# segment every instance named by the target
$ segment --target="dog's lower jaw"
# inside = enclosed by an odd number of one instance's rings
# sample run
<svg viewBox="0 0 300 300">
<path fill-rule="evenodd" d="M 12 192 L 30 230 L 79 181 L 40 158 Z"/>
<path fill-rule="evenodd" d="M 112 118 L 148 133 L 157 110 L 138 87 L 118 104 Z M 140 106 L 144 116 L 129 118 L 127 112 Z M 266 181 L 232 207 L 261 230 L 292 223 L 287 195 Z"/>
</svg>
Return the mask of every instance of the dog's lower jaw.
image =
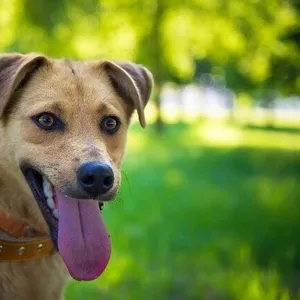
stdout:
<svg viewBox="0 0 300 300">
<path fill-rule="evenodd" d="M 25 262 L 0 263 L 0 286 L 1 300 L 29 300 L 27 299 L 36 300 L 59 300 L 63 299 L 64 288 L 69 278 L 67 270 L 58 253 L 53 254 L 53 255 L 39 259 Z M 22 290 L 22 294 L 18 293 Z"/>
</svg>

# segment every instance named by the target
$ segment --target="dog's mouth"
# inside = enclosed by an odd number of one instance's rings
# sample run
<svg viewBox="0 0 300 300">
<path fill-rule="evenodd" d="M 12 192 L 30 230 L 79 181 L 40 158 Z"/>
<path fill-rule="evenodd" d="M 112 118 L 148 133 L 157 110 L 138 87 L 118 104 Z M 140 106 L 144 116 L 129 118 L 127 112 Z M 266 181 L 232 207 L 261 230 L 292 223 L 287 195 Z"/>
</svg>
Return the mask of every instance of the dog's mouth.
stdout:
<svg viewBox="0 0 300 300">
<path fill-rule="evenodd" d="M 49 227 L 50 233 L 55 247 L 58 249 L 57 241 L 58 239 L 58 225 L 59 213 L 57 200 L 54 193 L 54 188 L 46 178 L 39 172 L 32 168 L 24 168 L 23 171 L 28 184 L 46 221 Z"/>
<path fill-rule="evenodd" d="M 57 250 L 58 250 L 72 277 L 77 280 L 92 280 L 100 276 L 105 269 L 109 261 L 111 248 L 109 236 L 105 228 L 100 212 L 102 204 L 91 199 L 75 199 L 61 193 L 59 189 L 54 186 L 50 182 L 42 173 L 31 167 L 26 166 L 21 168 L 27 182 L 48 225 L 53 243 Z"/>
</svg>

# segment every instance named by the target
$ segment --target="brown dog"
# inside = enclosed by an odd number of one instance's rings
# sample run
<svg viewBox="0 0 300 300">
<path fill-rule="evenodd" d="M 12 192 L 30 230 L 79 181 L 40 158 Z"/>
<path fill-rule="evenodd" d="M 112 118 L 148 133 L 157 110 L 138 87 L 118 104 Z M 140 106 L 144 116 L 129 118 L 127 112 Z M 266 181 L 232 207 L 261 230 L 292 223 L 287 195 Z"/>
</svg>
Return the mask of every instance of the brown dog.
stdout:
<svg viewBox="0 0 300 300">
<path fill-rule="evenodd" d="M 42 55 L 30 54 L 31 55 L 12 54 L 0 56 L 0 300 L 38 299 L 49 300 L 62 299 L 64 285 L 68 279 L 68 273 L 77 280 L 91 280 L 97 278 L 104 270 L 110 258 L 110 241 L 100 214 L 99 203 L 114 199 L 120 184 L 120 166 L 125 149 L 127 129 L 134 109 L 138 112 L 140 123 L 144 128 L 145 122 L 143 110 L 150 96 L 152 85 L 152 77 L 150 72 L 142 66 L 133 64 L 104 61 L 83 62 L 49 59 Z"/>
</svg>

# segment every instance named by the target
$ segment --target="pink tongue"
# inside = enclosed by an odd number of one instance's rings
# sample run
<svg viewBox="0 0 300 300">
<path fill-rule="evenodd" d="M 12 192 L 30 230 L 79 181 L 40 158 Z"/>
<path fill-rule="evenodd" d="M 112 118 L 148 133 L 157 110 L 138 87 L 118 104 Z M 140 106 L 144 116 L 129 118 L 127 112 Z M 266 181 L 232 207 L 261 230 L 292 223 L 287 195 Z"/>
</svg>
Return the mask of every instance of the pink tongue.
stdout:
<svg viewBox="0 0 300 300">
<path fill-rule="evenodd" d="M 59 191 L 55 191 L 58 204 L 59 215 L 58 238 L 58 246 L 59 252 L 72 277 L 77 280 L 93 280 L 100 276 L 105 269 L 109 261 L 111 252 L 111 247 L 110 240 L 101 216 L 97 202 L 90 200 L 76 200 L 62 195 Z"/>
</svg>

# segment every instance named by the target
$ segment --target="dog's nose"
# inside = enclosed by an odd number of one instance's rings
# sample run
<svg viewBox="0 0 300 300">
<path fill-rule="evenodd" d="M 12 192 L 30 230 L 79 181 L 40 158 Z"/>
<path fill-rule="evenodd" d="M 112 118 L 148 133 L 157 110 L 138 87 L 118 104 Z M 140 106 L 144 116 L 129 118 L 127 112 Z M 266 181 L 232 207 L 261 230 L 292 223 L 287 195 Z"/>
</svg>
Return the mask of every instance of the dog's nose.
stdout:
<svg viewBox="0 0 300 300">
<path fill-rule="evenodd" d="M 114 176 L 112 168 L 108 164 L 93 162 L 89 162 L 84 164 L 78 169 L 77 174 L 77 180 L 80 187 L 86 192 L 93 197 L 96 197 L 106 193 L 106 192 L 112 188 L 114 181 Z"/>
</svg>

